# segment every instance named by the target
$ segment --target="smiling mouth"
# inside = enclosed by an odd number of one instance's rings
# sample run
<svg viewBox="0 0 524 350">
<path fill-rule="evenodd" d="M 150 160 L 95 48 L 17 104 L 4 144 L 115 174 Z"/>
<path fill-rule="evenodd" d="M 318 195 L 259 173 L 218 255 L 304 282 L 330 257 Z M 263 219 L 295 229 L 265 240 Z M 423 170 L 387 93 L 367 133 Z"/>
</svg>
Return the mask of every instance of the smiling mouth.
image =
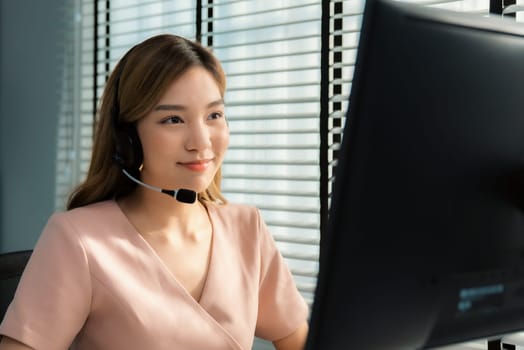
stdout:
<svg viewBox="0 0 524 350">
<path fill-rule="evenodd" d="M 199 160 L 201 161 L 188 162 L 178 163 L 182 166 L 190 170 L 195 171 L 199 171 L 199 172 L 203 171 L 207 169 L 211 163 L 211 160 Z"/>
</svg>

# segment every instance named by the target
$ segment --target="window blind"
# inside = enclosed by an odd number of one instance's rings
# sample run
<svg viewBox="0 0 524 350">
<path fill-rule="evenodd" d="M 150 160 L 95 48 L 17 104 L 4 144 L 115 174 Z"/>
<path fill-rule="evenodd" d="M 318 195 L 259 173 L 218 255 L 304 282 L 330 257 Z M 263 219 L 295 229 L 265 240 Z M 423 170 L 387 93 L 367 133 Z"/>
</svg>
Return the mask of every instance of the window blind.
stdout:
<svg viewBox="0 0 524 350">
<path fill-rule="evenodd" d="M 55 205 L 56 210 L 63 210 L 65 206 L 65 201 L 73 186 L 84 178 L 90 158 L 90 153 L 92 135 L 93 107 L 92 83 L 93 79 L 93 26 L 94 20 L 93 1 L 74 0 L 65 4 L 64 11 L 64 19 L 68 29 L 64 34 L 64 62 L 62 78 L 62 87 L 60 93 L 60 109 L 58 118 Z"/>
<path fill-rule="evenodd" d="M 194 2 L 190 0 L 164 1 L 160 0 L 108 0 L 102 1 L 98 0 L 95 5 L 97 19 L 95 35 L 96 45 L 96 60 L 95 64 L 96 68 L 96 93 L 94 97 L 98 101 L 101 97 L 106 80 L 116 64 L 125 53 L 134 45 L 152 36 L 165 33 L 177 34 L 191 39 L 195 39 L 195 13 Z"/>
</svg>

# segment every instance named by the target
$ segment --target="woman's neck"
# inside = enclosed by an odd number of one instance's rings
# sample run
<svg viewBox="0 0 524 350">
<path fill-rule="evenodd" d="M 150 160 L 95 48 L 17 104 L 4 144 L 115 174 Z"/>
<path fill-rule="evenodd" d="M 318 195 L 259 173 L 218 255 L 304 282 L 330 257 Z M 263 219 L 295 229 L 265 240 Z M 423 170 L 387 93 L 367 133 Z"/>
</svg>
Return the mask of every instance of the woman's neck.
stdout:
<svg viewBox="0 0 524 350">
<path fill-rule="evenodd" d="M 170 235 L 174 233 L 182 236 L 180 238 L 198 239 L 198 235 L 204 228 L 208 228 L 210 224 L 206 209 L 198 200 L 194 203 L 190 204 L 179 202 L 174 198 L 162 193 L 155 192 L 145 188 L 138 187 L 133 193 L 119 200 L 118 203 L 124 213 L 141 234 Z"/>
</svg>

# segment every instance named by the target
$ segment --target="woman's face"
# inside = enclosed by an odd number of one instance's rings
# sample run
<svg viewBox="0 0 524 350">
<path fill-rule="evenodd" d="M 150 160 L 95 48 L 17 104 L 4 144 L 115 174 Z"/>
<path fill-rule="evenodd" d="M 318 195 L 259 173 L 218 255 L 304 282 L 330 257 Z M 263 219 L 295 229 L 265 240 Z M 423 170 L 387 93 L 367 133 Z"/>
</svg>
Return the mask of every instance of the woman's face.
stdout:
<svg viewBox="0 0 524 350">
<path fill-rule="evenodd" d="M 141 177 L 143 181 L 159 187 L 173 189 L 184 188 L 199 192 L 205 191 L 213 179 L 222 162 L 229 143 L 229 130 L 225 119 L 224 102 L 217 84 L 210 73 L 203 67 L 196 66 L 190 68 L 181 76 L 170 84 L 167 90 L 154 109 L 137 123 L 137 130 L 143 150 L 143 166 Z"/>
</svg>

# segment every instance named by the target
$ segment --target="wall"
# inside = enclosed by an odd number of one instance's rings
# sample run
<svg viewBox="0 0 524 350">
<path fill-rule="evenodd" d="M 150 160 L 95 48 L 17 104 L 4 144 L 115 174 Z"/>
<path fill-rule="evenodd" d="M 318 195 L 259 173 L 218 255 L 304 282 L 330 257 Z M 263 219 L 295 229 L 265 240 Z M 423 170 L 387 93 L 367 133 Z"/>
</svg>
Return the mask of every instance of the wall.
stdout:
<svg viewBox="0 0 524 350">
<path fill-rule="evenodd" d="M 68 0 L 48 0 L 44 1 L 24 0 L 0 0 L 0 252 L 32 248 L 54 207 L 55 169 L 57 118 L 59 108 L 60 65 L 63 49 L 62 42 L 64 17 L 63 4 Z"/>
</svg>

